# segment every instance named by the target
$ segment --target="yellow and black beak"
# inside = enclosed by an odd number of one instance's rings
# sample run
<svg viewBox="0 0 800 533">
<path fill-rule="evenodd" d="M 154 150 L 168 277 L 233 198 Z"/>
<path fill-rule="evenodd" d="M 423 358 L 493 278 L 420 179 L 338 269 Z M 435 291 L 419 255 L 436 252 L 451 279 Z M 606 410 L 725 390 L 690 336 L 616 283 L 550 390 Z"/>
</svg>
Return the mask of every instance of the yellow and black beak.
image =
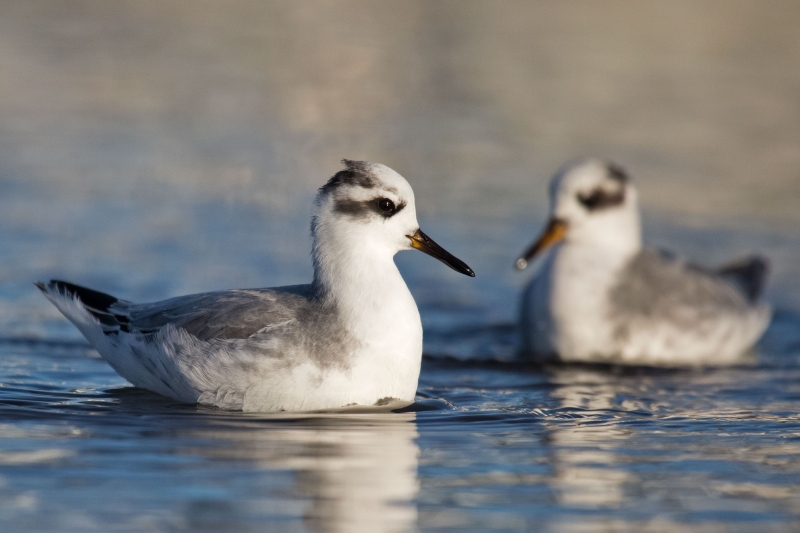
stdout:
<svg viewBox="0 0 800 533">
<path fill-rule="evenodd" d="M 550 220 L 546 229 L 524 254 L 516 261 L 516 269 L 521 270 L 526 268 L 531 260 L 537 255 L 545 250 L 561 241 L 565 238 L 567 230 L 567 222 L 554 218 Z"/>
<path fill-rule="evenodd" d="M 411 246 L 416 249 L 439 260 L 454 270 L 468 276 L 475 277 L 474 271 L 466 264 L 448 252 L 431 239 L 419 229 L 412 235 L 407 236 L 411 242 Z"/>
</svg>

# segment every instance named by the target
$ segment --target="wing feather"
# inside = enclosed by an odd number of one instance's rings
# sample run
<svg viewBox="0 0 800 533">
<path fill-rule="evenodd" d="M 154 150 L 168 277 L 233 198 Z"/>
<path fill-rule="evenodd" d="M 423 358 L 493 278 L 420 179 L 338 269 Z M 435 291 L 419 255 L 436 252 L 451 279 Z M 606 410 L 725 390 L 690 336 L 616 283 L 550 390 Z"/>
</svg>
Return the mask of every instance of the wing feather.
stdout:
<svg viewBox="0 0 800 533">
<path fill-rule="evenodd" d="M 273 326 L 287 323 L 294 319 L 310 305 L 311 291 L 308 285 L 291 286 L 268 289 L 236 290 L 214 292 L 178 297 L 154 303 L 136 304 L 90 289 L 66 282 L 53 280 L 45 284 L 37 284 L 42 291 L 53 290 L 70 297 L 78 298 L 85 309 L 99 321 L 104 333 L 109 335 L 120 332 L 154 334 L 169 324 L 178 329 L 182 329 L 200 341 L 245 339 Z"/>
<path fill-rule="evenodd" d="M 737 286 L 721 276 L 705 268 L 685 262 L 655 250 L 643 250 L 623 272 L 619 283 L 610 294 L 614 313 L 623 319 L 628 315 L 651 318 L 654 322 L 671 323 L 680 327 L 695 327 L 706 321 L 718 321 L 721 315 L 743 315 L 750 311 L 750 300 Z"/>
<path fill-rule="evenodd" d="M 306 286 L 294 286 L 272 289 L 238 290 L 215 292 L 176 298 L 153 304 L 141 304 L 129 305 L 124 309 L 114 308 L 129 318 L 129 326 L 132 330 L 148 333 L 158 331 L 167 324 L 180 328 L 200 340 L 219 340 L 246 339 L 271 326 L 292 320 L 308 306 L 310 292 Z"/>
</svg>

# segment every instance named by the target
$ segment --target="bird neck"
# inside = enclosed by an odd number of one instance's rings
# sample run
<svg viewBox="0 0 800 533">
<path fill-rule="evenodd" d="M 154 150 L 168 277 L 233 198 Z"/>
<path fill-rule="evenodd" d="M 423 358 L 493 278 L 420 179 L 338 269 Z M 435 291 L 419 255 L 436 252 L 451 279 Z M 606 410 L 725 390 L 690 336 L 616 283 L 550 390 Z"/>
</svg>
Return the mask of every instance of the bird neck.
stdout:
<svg viewBox="0 0 800 533">
<path fill-rule="evenodd" d="M 413 298 L 393 260 L 391 251 L 379 246 L 371 246 L 367 244 L 353 246 L 352 242 L 347 246 L 337 244 L 335 240 L 315 239 L 313 251 L 314 276 L 313 287 L 314 293 L 324 305 L 334 307 L 350 326 L 358 329 L 367 324 L 377 325 L 399 319 L 410 314 L 418 316 Z M 409 308 L 413 308 L 412 314 Z"/>
<path fill-rule="evenodd" d="M 571 248 L 582 248 L 602 250 L 603 254 L 616 258 L 623 261 L 633 257 L 641 251 L 642 247 L 641 227 L 638 212 L 633 211 L 628 213 L 618 213 L 607 216 L 598 216 L 589 224 L 577 225 L 568 232 L 565 245 Z"/>
</svg>

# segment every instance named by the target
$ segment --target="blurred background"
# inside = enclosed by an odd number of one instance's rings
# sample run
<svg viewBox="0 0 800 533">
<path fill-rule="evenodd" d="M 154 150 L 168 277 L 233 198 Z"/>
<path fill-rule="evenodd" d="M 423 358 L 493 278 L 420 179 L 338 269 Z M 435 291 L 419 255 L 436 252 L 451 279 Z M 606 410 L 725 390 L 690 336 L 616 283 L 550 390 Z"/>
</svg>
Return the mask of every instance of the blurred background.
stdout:
<svg viewBox="0 0 800 533">
<path fill-rule="evenodd" d="M 647 239 L 711 264 L 756 250 L 773 258 L 772 297 L 782 306 L 800 302 L 798 235 L 800 203 L 800 4 L 792 0 L 763 3 L 754 0 L 594 1 L 308 1 L 38 1 L 0 2 L 0 324 L 5 330 L 33 334 L 37 315 L 58 316 L 32 289 L 30 280 L 50 276 L 67 278 L 134 299 L 156 299 L 184 292 L 304 282 L 310 277 L 308 219 L 314 190 L 340 168 L 341 157 L 381 161 L 405 175 L 415 188 L 423 228 L 478 271 L 477 283 L 469 284 L 422 256 L 397 258 L 411 285 L 427 286 L 420 303 L 475 311 L 475 321 L 513 318 L 517 290 L 526 278 L 511 271 L 512 260 L 539 230 L 547 213 L 546 183 L 563 162 L 587 154 L 609 158 L 628 168 L 639 186 Z"/>
<path fill-rule="evenodd" d="M 641 0 L 413 1 L 0 0 L 0 528 L 16 531 L 358 531 L 800 531 L 800 167 L 800 3 L 795 0 Z M 478 272 L 472 280 L 419 253 L 401 253 L 396 260 L 420 307 L 426 337 L 417 413 L 368 417 L 260 417 L 183 407 L 126 385 L 31 284 L 34 279 L 63 278 L 139 302 L 216 289 L 305 283 L 311 278 L 309 218 L 314 191 L 338 170 L 341 158 L 374 160 L 395 168 L 414 186 L 422 229 Z M 532 274 L 515 272 L 511 265 L 547 221 L 547 182 L 561 164 L 580 156 L 607 157 L 627 168 L 639 187 L 646 241 L 711 266 L 757 251 L 773 262 L 767 298 L 778 310 L 751 366 L 690 371 L 548 368 L 458 362 L 440 357 L 502 359 L 512 354 L 518 293 Z"/>
</svg>

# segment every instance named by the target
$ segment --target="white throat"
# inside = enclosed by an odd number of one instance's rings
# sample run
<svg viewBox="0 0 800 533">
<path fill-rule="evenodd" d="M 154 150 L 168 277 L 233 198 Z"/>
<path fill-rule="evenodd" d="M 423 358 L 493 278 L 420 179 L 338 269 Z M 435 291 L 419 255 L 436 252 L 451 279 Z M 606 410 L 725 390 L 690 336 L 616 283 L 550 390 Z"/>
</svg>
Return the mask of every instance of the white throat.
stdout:
<svg viewBox="0 0 800 533">
<path fill-rule="evenodd" d="M 393 260 L 393 256 L 386 250 L 372 250 L 368 247 L 338 246 L 334 241 L 315 242 L 314 251 L 314 290 L 327 303 L 336 305 L 341 316 L 350 324 L 370 322 L 370 317 L 375 317 L 384 313 L 384 309 L 393 305 L 393 301 L 410 293 Z"/>
<path fill-rule="evenodd" d="M 421 352 L 421 322 L 416 304 L 393 259 L 394 251 L 388 244 L 365 236 L 362 240 L 346 228 L 320 224 L 315 227 L 313 252 L 314 274 L 314 290 L 326 305 L 335 307 L 345 326 L 356 338 L 373 348 L 378 346 L 390 352 L 409 350 L 409 343 L 414 346 L 414 350 Z"/>
<path fill-rule="evenodd" d="M 599 249 L 605 253 L 623 259 L 632 258 L 642 249 L 641 225 L 638 210 L 634 208 L 606 213 L 597 213 L 586 219 L 570 225 L 565 240 L 565 245 L 572 247 L 583 247 Z"/>
</svg>

